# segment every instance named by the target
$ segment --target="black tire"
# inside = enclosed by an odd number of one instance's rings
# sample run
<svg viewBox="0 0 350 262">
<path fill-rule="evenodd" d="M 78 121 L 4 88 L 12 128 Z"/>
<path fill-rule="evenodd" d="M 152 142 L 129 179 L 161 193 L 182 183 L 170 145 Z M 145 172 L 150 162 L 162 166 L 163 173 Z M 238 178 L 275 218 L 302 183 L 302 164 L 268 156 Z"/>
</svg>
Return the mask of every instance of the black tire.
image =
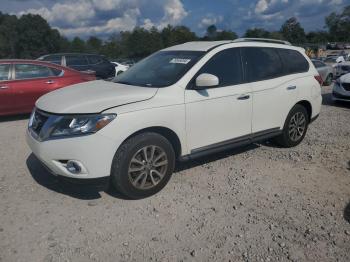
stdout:
<svg viewBox="0 0 350 262">
<path fill-rule="evenodd" d="M 304 138 L 306 134 L 310 118 L 307 111 L 305 107 L 299 104 L 297 104 L 292 108 L 287 117 L 284 126 L 283 130 L 281 135 L 275 138 L 274 141 L 279 145 L 287 148 L 297 146 Z M 298 125 L 293 125 L 294 121 L 295 120 L 292 120 L 293 117 L 300 116 L 300 114 L 302 115 L 305 121 L 305 125 L 302 134 L 298 133 L 301 129 L 301 128 L 297 130 L 298 134 L 297 136 L 293 138 L 293 131 L 291 135 L 290 131 L 293 127 Z"/>
<path fill-rule="evenodd" d="M 170 142 L 164 137 L 156 133 L 148 132 L 131 137 L 122 144 L 117 151 L 114 157 L 111 170 L 111 183 L 117 190 L 125 196 L 131 199 L 141 199 L 155 194 L 165 187 L 170 179 L 174 169 L 175 163 L 175 155 L 174 150 Z M 142 179 L 132 178 L 133 172 L 128 172 L 132 169 L 131 165 L 131 161 L 135 159 L 139 154 L 144 153 L 143 149 L 146 148 L 146 155 L 151 152 L 147 151 L 148 147 L 155 148 L 152 154 L 154 155 L 156 149 L 160 152 L 165 153 L 167 164 L 166 170 L 161 170 L 164 174 L 162 178 L 158 177 L 158 183 L 152 187 L 140 189 L 141 185 L 136 184 L 139 181 L 144 179 L 149 186 L 152 186 L 154 179 L 152 174 L 152 170 L 148 163 L 147 171 L 143 171 L 148 173 L 140 178 Z M 143 165 L 140 166 L 145 170 L 145 160 L 142 160 Z M 135 185 L 132 183 L 132 179 L 137 180 Z M 142 171 L 134 171 L 138 173 Z M 137 178 L 140 174 L 136 174 Z"/>
<path fill-rule="evenodd" d="M 328 74 L 328 75 L 324 83 L 324 85 L 328 86 L 331 85 L 333 79 L 333 75 L 332 74 Z"/>
</svg>

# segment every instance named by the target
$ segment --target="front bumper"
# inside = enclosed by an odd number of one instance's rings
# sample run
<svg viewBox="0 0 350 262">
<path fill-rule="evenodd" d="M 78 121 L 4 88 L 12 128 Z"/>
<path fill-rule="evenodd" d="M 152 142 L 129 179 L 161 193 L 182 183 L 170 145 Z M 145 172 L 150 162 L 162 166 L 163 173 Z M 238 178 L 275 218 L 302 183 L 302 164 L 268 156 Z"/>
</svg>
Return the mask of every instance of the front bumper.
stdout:
<svg viewBox="0 0 350 262">
<path fill-rule="evenodd" d="M 83 179 L 99 178 L 109 176 L 114 155 L 118 146 L 110 139 L 97 133 L 92 135 L 63 139 L 49 140 L 41 142 L 35 139 L 27 129 L 26 139 L 30 148 L 34 154 L 52 174 L 70 178 Z M 82 172 L 78 174 L 72 173 L 67 169 L 65 163 L 69 160 L 77 161 L 82 164 L 83 168 Z"/>
</svg>

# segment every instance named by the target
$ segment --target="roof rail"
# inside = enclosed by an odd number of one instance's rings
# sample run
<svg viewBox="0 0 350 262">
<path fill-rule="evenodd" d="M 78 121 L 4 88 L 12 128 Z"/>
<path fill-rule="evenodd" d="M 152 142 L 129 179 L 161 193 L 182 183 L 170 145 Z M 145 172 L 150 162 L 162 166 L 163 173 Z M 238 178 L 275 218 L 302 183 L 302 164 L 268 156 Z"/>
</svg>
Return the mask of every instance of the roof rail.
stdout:
<svg viewBox="0 0 350 262">
<path fill-rule="evenodd" d="M 234 42 L 259 42 L 274 43 L 279 44 L 292 45 L 291 43 L 287 41 L 274 39 L 262 38 L 239 38 L 233 41 Z"/>
</svg>

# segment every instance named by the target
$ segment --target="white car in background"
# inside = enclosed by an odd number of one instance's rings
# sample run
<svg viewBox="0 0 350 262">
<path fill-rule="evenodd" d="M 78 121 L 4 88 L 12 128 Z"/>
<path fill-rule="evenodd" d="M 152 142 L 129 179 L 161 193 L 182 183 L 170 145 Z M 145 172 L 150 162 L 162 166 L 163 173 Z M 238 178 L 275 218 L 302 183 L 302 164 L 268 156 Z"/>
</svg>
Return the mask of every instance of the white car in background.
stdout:
<svg viewBox="0 0 350 262">
<path fill-rule="evenodd" d="M 335 102 L 338 101 L 345 101 L 350 102 L 350 73 L 346 73 L 348 74 L 343 75 L 337 79 L 336 83 L 334 84 L 333 89 L 332 97 Z"/>
<path fill-rule="evenodd" d="M 114 61 L 110 62 L 114 65 L 115 65 L 115 76 L 116 76 L 129 69 L 129 67 L 130 66 L 126 65 L 116 62 L 112 62 Z"/>
<path fill-rule="evenodd" d="M 30 119 L 27 131 L 27 141 L 34 154 L 54 174 L 77 179 L 111 177 L 111 183 L 119 192 L 134 200 L 155 194 L 167 184 L 173 172 L 177 160 L 187 160 L 255 142 L 272 138 L 281 146 L 290 147 L 298 145 L 305 137 L 308 126 L 319 114 L 322 100 L 320 84 L 322 80 L 311 61 L 305 54 L 305 50 L 283 41 L 267 39 L 240 39 L 233 41 L 191 42 L 164 49 L 144 59 L 110 82 L 102 81 L 93 81 L 68 87 L 49 93 L 38 100 Z"/>
</svg>

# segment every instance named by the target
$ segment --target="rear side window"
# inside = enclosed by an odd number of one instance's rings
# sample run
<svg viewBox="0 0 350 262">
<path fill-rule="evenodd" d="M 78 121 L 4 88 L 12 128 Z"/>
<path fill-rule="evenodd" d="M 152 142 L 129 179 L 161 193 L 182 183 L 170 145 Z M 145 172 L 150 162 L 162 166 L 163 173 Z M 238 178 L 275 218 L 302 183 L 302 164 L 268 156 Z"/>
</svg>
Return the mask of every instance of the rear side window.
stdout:
<svg viewBox="0 0 350 262">
<path fill-rule="evenodd" d="M 285 74 L 291 74 L 307 72 L 309 69 L 309 64 L 302 54 L 297 51 L 293 50 L 285 49 L 278 49 L 278 51 L 282 59 L 285 71 Z"/>
<path fill-rule="evenodd" d="M 77 66 L 88 65 L 88 62 L 85 56 L 79 55 L 68 55 L 64 58 L 66 58 L 66 65 L 69 66 Z"/>
<path fill-rule="evenodd" d="M 245 47 L 247 48 L 243 48 L 244 52 L 244 61 L 246 66 L 246 70 L 248 81 L 252 82 L 270 79 L 278 77 L 283 75 L 283 68 L 281 60 L 275 48 L 250 47 Z"/>
<path fill-rule="evenodd" d="M 9 78 L 9 76 L 10 64 L 0 64 L 0 81 L 8 80 Z"/>
<path fill-rule="evenodd" d="M 46 56 L 41 59 L 38 60 L 46 61 L 56 64 L 61 65 L 61 62 L 62 56 L 58 55 L 48 55 L 50 56 Z"/>
<path fill-rule="evenodd" d="M 240 48 L 233 48 L 231 49 L 227 49 L 220 52 L 214 55 L 199 71 L 197 75 L 204 73 L 213 74 L 219 78 L 219 86 L 227 86 L 232 85 L 239 84 L 243 82 L 242 71 L 242 66 L 240 54 Z"/>
<path fill-rule="evenodd" d="M 51 70 L 47 67 L 39 65 L 29 64 L 15 64 L 15 79 L 27 79 L 40 78 L 52 76 L 52 74 Z"/>
<path fill-rule="evenodd" d="M 102 57 L 95 55 L 92 55 L 88 56 L 89 65 L 90 64 L 98 64 L 103 62 L 103 61 Z"/>
</svg>

